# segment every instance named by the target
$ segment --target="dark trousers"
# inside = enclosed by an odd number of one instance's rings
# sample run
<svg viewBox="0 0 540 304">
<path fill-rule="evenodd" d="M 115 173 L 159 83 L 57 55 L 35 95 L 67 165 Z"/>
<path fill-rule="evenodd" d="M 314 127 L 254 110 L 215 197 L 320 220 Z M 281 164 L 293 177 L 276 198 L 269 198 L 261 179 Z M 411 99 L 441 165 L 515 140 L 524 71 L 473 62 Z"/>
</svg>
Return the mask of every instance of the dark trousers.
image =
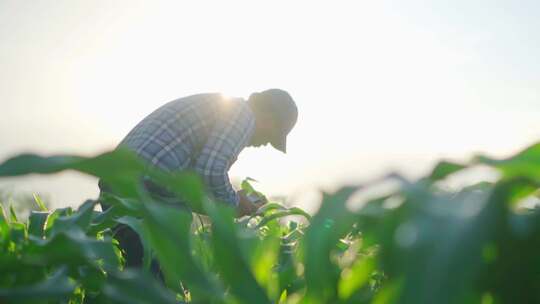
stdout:
<svg viewBox="0 0 540 304">
<path fill-rule="evenodd" d="M 113 236 L 119 243 L 119 247 L 123 250 L 125 261 L 125 266 L 130 267 L 141 268 L 143 264 L 144 249 L 139 235 L 127 225 L 123 224 L 117 224 L 113 229 Z M 155 198 L 174 198 L 174 195 L 168 191 L 147 180 L 146 179 L 143 183 L 147 191 Z M 163 282 L 164 278 L 157 260 L 152 258 L 150 269 L 152 274 L 161 281 Z M 100 180 L 98 184 L 100 191 L 100 198 L 102 193 L 114 194 L 110 188 Z M 101 201 L 100 202 L 103 211 L 106 211 L 110 206 Z M 178 200 L 178 205 L 185 208 L 185 206 Z"/>
<path fill-rule="evenodd" d="M 119 242 L 119 246 L 124 253 L 125 262 L 125 266 L 128 267 L 143 268 L 143 260 L 144 250 L 142 243 L 138 234 L 132 229 L 128 226 L 124 224 L 119 224 L 114 228 L 113 237 Z M 155 277 L 161 281 L 164 281 L 163 275 L 158 261 L 156 259 L 152 259 L 150 269 L 151 272 Z"/>
</svg>

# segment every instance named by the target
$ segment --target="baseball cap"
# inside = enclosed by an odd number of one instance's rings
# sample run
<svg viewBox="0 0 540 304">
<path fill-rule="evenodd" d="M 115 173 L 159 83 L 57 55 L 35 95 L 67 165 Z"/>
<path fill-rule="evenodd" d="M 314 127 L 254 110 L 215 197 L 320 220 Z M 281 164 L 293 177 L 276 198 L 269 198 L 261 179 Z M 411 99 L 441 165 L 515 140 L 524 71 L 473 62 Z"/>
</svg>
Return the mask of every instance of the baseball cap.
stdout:
<svg viewBox="0 0 540 304">
<path fill-rule="evenodd" d="M 270 139 L 270 142 L 273 147 L 285 153 L 286 153 L 287 140 L 287 136 L 296 123 L 298 115 L 298 111 L 294 101 L 287 91 L 279 89 L 270 89 L 260 93 L 266 101 L 265 104 L 265 108 L 272 116 L 275 122 L 274 131 Z"/>
</svg>

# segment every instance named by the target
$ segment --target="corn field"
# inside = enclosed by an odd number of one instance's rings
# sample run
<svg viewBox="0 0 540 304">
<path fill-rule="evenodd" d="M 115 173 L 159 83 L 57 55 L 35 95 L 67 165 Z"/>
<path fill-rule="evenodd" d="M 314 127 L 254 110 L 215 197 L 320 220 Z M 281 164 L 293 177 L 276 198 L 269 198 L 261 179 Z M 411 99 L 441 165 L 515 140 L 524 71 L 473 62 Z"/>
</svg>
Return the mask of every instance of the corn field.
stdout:
<svg viewBox="0 0 540 304">
<path fill-rule="evenodd" d="M 15 156 L 0 164 L 0 177 L 10 177 L 36 173 L 52 174 L 65 170 L 74 170 L 100 178 L 113 188 L 115 193 L 98 198 L 112 207 L 103 212 L 96 208 L 99 200 L 87 200 L 76 210 L 64 208 L 49 211 L 36 196 L 37 211 L 32 211 L 27 219 L 19 219 L 13 208 L 0 209 L 0 303 L 343 303 L 540 303 L 540 209 L 523 206 L 523 201 L 536 201 L 540 182 L 540 144 L 535 144 L 506 159 L 494 159 L 481 154 L 464 163 L 441 161 L 423 178 L 413 181 L 395 174 L 386 177 L 400 184 L 396 189 L 365 200 L 357 210 L 348 209 L 348 202 L 354 194 L 374 185 L 345 186 L 332 193 L 323 193 L 320 210 L 312 214 L 271 201 L 251 216 L 236 218 L 234 210 L 210 199 L 197 176 L 188 172 L 172 174 L 151 169 L 126 150 L 115 150 L 92 158 L 66 155 L 47 157 L 29 154 Z M 113 228 L 119 224 L 127 225 L 138 233 L 144 248 L 143 266 L 137 269 L 125 267 L 124 255 L 114 237 Z M 498 180 L 450 190 L 444 184 L 449 176 L 477 166 L 486 166 L 498 171 Z M 144 190 L 140 182 L 141 175 L 149 176 L 187 201 L 190 211 L 158 200 Z M 163 279 L 150 274 L 150 266 L 153 258 L 160 262 Z M 243 185 L 245 191 L 257 192 L 246 180 Z"/>
</svg>

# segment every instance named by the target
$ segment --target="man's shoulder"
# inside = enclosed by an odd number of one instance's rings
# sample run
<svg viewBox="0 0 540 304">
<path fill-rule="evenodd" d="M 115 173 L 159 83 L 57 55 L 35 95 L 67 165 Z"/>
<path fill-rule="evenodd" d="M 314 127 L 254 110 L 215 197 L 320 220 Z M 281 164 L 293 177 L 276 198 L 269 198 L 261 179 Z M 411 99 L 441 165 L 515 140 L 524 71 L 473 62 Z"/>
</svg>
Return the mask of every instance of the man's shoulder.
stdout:
<svg viewBox="0 0 540 304">
<path fill-rule="evenodd" d="M 173 106 L 182 104 L 197 103 L 203 102 L 206 101 L 217 101 L 221 99 L 221 94 L 217 93 L 198 93 L 200 94 L 195 94 L 182 97 L 175 99 L 165 104 L 165 106 Z"/>
<path fill-rule="evenodd" d="M 209 93 L 201 93 L 189 95 L 179 98 L 179 100 L 218 100 L 222 98 L 222 94 L 215 92 L 211 92 Z"/>
<path fill-rule="evenodd" d="M 224 119 L 229 119 L 238 115 L 252 117 L 250 108 L 245 100 L 239 97 L 229 97 L 219 93 L 200 93 L 179 98 L 169 102 L 162 106 L 161 110 L 165 110 L 166 112 L 177 113 L 205 113 L 209 114 L 214 112 L 211 116 L 215 115 Z"/>
</svg>

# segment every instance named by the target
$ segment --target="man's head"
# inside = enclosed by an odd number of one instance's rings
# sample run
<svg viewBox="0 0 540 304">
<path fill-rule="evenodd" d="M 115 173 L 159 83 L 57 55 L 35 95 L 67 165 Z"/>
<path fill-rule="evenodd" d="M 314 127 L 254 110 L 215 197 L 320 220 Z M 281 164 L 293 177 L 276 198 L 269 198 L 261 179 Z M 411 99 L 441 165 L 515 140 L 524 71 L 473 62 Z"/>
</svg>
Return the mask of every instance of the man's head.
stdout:
<svg viewBox="0 0 540 304">
<path fill-rule="evenodd" d="M 256 128 L 251 140 L 250 146 L 261 146 L 270 143 L 277 149 L 285 153 L 286 151 L 286 136 L 293 128 L 297 120 L 298 113 L 296 105 L 293 99 L 286 91 L 278 89 L 270 89 L 265 91 L 251 94 L 247 101 L 255 115 L 256 124 Z"/>
</svg>

